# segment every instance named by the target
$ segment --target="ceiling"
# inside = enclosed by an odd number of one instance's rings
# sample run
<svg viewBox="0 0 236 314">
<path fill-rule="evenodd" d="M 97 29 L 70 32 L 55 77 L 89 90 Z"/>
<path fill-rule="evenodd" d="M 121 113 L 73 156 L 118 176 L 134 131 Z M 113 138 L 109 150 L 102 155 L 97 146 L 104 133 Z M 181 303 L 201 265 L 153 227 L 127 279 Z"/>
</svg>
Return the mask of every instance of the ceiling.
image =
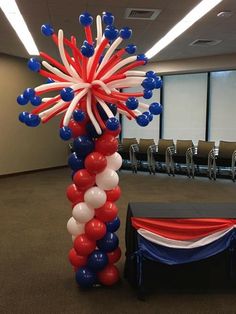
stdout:
<svg viewBox="0 0 236 314">
<path fill-rule="evenodd" d="M 95 0 L 16 0 L 21 11 L 40 51 L 44 51 L 53 56 L 56 56 L 57 52 L 51 40 L 42 35 L 40 31 L 41 25 L 45 23 L 51 23 L 55 30 L 62 28 L 66 36 L 76 35 L 80 44 L 84 39 L 84 32 L 82 27 L 78 21 L 78 17 L 82 12 L 87 11 L 95 17 L 98 14 L 102 14 L 103 11 L 108 11 L 113 13 L 115 17 L 115 26 L 119 28 L 126 26 L 132 27 L 133 35 L 129 43 L 135 43 L 138 47 L 138 53 L 145 52 L 196 5 L 201 1 L 199 0 L 180 0 L 176 1 L 170 0 L 121 0 L 117 1 L 111 0 L 105 0 L 101 1 Z M 236 0 L 223 0 L 218 6 L 196 23 L 188 30 L 151 60 L 153 61 L 170 60 L 236 53 Z M 11 55 L 28 58 L 29 56 L 0 9 L 0 52 Z M 129 19 L 124 18 L 126 8 L 160 9 L 162 13 L 153 21 Z M 197 39 L 207 39 L 222 40 L 219 44 L 215 46 L 204 47 L 198 46 L 190 46 L 189 44 Z M 218 12 L 228 10 L 232 11 L 232 15 L 229 19 L 220 18 L 216 16 Z M 96 34 L 95 28 L 93 28 L 94 38 Z"/>
</svg>

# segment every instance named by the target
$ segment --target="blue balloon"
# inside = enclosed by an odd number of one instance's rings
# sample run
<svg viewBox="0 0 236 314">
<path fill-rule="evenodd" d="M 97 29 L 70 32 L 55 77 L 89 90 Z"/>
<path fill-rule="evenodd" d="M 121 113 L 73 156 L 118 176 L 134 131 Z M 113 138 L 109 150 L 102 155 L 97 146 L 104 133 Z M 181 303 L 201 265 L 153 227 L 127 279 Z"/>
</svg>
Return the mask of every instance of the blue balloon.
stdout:
<svg viewBox="0 0 236 314">
<path fill-rule="evenodd" d="M 103 119 L 101 120 L 107 121 L 108 117 L 102 106 L 98 103 L 97 104 L 97 109 L 101 118 Z M 117 114 L 117 106 L 113 104 L 108 104 L 109 109 L 111 110 L 114 116 Z"/>
<path fill-rule="evenodd" d="M 68 164 L 72 170 L 77 171 L 84 168 L 84 161 L 81 157 L 80 159 L 74 151 L 68 158 Z"/>
<path fill-rule="evenodd" d="M 94 126 L 91 122 L 88 122 L 86 125 L 86 130 L 88 135 L 92 138 L 97 138 L 101 135 L 99 134 L 98 134 Z"/>
<path fill-rule="evenodd" d="M 148 59 L 145 54 L 141 54 L 137 55 L 137 61 L 145 61 L 144 65 L 145 64 L 146 64 L 148 60 Z"/>
<path fill-rule="evenodd" d="M 25 123 L 26 119 L 29 114 L 28 112 L 22 112 L 18 115 L 20 116 L 18 117 L 20 122 Z"/>
<path fill-rule="evenodd" d="M 155 88 L 158 89 L 162 87 L 162 81 L 160 77 L 158 75 L 155 79 Z"/>
<path fill-rule="evenodd" d="M 84 121 L 86 117 L 86 113 L 83 111 L 79 109 L 75 109 L 77 110 L 74 110 L 73 114 L 73 118 L 76 122 L 80 122 Z"/>
<path fill-rule="evenodd" d="M 25 98 L 23 94 L 22 94 L 18 96 L 17 99 L 17 103 L 20 105 L 26 105 L 28 102 L 28 98 Z"/>
<path fill-rule="evenodd" d="M 102 106 L 98 103 L 97 104 L 97 109 L 101 118 L 103 118 L 101 119 L 105 121 L 109 118 L 108 117 Z"/>
<path fill-rule="evenodd" d="M 33 96 L 35 97 L 31 98 L 31 103 L 33 106 L 37 106 L 41 104 L 42 102 L 42 101 L 41 97 L 37 96 Z"/>
<path fill-rule="evenodd" d="M 84 267 L 80 267 L 76 272 L 76 280 L 78 284 L 81 288 L 91 288 L 96 282 L 96 274 L 89 269 L 90 268 Z"/>
<path fill-rule="evenodd" d="M 74 93 L 73 89 L 69 87 L 66 87 L 62 89 L 60 93 L 60 95 L 62 99 L 62 100 L 67 101 L 71 101 L 74 97 Z"/>
<path fill-rule="evenodd" d="M 72 132 L 70 128 L 66 126 L 65 126 L 61 128 L 60 129 L 59 134 L 61 138 L 61 139 L 66 140 L 67 140 L 71 139 L 72 135 Z"/>
<path fill-rule="evenodd" d="M 49 78 L 48 78 L 46 82 L 47 84 L 55 82 L 53 79 Z"/>
<path fill-rule="evenodd" d="M 100 65 L 104 57 L 104 55 L 101 55 L 99 58 L 98 64 L 99 63 Z"/>
<path fill-rule="evenodd" d="M 35 127 L 39 125 L 41 121 L 40 117 L 38 115 L 32 114 L 28 114 L 30 115 L 26 115 L 25 118 L 25 124 L 30 127 Z"/>
<path fill-rule="evenodd" d="M 97 247 L 104 252 L 111 252 L 115 250 L 118 246 L 119 244 L 119 240 L 115 233 L 107 232 L 103 238 L 97 241 Z"/>
<path fill-rule="evenodd" d="M 104 24 L 108 25 L 112 25 L 114 22 L 114 15 L 113 17 L 112 13 L 108 12 L 104 12 L 102 16 L 102 20 L 104 23 Z"/>
<path fill-rule="evenodd" d="M 143 93 L 144 95 L 142 96 L 146 99 L 148 99 L 152 98 L 153 94 L 152 90 L 146 89 L 144 89 Z"/>
<path fill-rule="evenodd" d="M 139 104 L 139 102 L 137 98 L 133 97 L 129 97 L 126 102 L 126 107 L 127 105 L 128 109 L 133 110 L 137 109 Z"/>
<path fill-rule="evenodd" d="M 109 103 L 108 106 L 109 108 L 112 112 L 114 116 L 117 114 L 117 106 L 114 104 Z"/>
<path fill-rule="evenodd" d="M 99 250 L 96 250 L 92 252 L 88 258 L 87 265 L 87 267 L 93 271 L 97 272 L 102 270 L 108 263 L 108 259 L 107 254 Z"/>
<path fill-rule="evenodd" d="M 93 17 L 87 12 L 85 12 L 79 16 L 79 20 L 80 24 L 84 26 L 88 26 L 92 24 L 93 22 Z"/>
<path fill-rule="evenodd" d="M 90 44 L 86 41 L 84 41 L 83 45 L 82 45 L 80 50 L 81 50 L 82 55 L 88 58 L 92 56 L 93 56 L 94 53 L 94 49 L 93 45 Z"/>
<path fill-rule="evenodd" d="M 130 44 L 126 46 L 125 51 L 130 54 L 134 54 L 137 50 L 137 46 L 133 44 Z"/>
<path fill-rule="evenodd" d="M 30 70 L 34 72 L 38 72 L 41 68 L 41 63 L 39 59 L 35 58 L 30 58 L 27 64 L 27 65 Z"/>
<path fill-rule="evenodd" d="M 41 31 L 43 35 L 47 36 L 47 37 L 52 35 L 54 34 L 54 30 L 52 26 L 49 24 L 43 24 L 41 27 Z"/>
<path fill-rule="evenodd" d="M 109 130 L 114 131 L 118 129 L 120 125 L 119 120 L 114 117 L 110 118 L 106 121 L 106 126 Z"/>
<path fill-rule="evenodd" d="M 155 102 L 153 103 L 149 106 L 149 111 L 152 113 L 150 114 L 157 115 L 158 115 L 162 113 L 162 107 L 160 103 Z"/>
<path fill-rule="evenodd" d="M 27 88 L 23 93 L 24 98 L 30 100 L 34 97 L 35 97 L 35 90 L 31 88 Z"/>
<path fill-rule="evenodd" d="M 145 88 L 144 89 L 152 90 L 155 89 L 156 83 L 154 78 L 150 77 L 146 78 L 142 81 L 141 85 Z"/>
<path fill-rule="evenodd" d="M 143 127 L 147 126 L 149 123 L 149 119 L 146 115 L 142 114 L 140 115 L 136 118 L 136 122 L 139 123 L 137 124 Z"/>
<path fill-rule="evenodd" d="M 150 123 L 153 119 L 153 115 L 148 111 L 142 113 L 147 116 L 149 120 Z"/>
<path fill-rule="evenodd" d="M 108 25 L 105 30 L 104 33 L 105 38 L 109 40 L 114 40 L 118 37 L 119 33 L 118 29 L 113 26 L 109 25 Z"/>
<path fill-rule="evenodd" d="M 118 216 L 115 219 L 106 223 L 106 227 L 108 232 L 112 232 L 112 233 L 117 231 L 119 229 L 120 225 L 120 220 Z"/>
<path fill-rule="evenodd" d="M 154 77 L 156 77 L 156 73 L 153 71 L 150 71 L 146 72 L 146 77 L 156 78 Z"/>
<path fill-rule="evenodd" d="M 77 154 L 80 157 L 84 157 L 86 156 L 94 150 L 94 143 L 90 137 L 88 136 L 79 136 L 74 140 L 73 145 L 73 149 Z"/>
<path fill-rule="evenodd" d="M 121 29 L 119 33 L 119 35 L 121 38 L 126 40 L 131 38 L 132 34 L 132 29 L 129 28 L 129 27 L 125 27 Z"/>
<path fill-rule="evenodd" d="M 76 172 L 76 171 L 72 171 L 71 176 L 72 181 L 74 176 Z"/>
</svg>

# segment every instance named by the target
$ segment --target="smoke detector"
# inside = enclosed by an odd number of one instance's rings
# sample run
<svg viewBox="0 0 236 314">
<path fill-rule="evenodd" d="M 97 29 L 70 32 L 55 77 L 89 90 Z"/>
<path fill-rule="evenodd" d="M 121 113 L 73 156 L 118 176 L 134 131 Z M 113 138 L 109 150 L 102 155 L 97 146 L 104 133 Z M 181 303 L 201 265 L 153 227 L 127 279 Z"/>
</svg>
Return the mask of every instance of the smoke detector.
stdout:
<svg viewBox="0 0 236 314">
<path fill-rule="evenodd" d="M 157 9 L 153 9 L 135 8 L 127 8 L 125 11 L 125 16 L 123 16 L 127 19 L 131 19 L 146 20 L 155 20 L 158 15 L 160 14 L 161 10 Z"/>
<path fill-rule="evenodd" d="M 223 40 L 219 40 L 205 39 L 196 39 L 198 40 L 194 40 L 191 44 L 190 42 L 190 46 L 213 46 L 218 44 Z"/>
</svg>

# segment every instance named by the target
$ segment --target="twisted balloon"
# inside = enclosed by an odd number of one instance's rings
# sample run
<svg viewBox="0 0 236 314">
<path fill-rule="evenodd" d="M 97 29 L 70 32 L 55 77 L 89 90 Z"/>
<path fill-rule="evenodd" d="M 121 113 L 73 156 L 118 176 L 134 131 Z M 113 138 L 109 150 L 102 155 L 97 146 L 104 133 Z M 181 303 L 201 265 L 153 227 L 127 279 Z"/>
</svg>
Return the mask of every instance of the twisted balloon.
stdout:
<svg viewBox="0 0 236 314">
<path fill-rule="evenodd" d="M 45 123 L 59 114 L 64 114 L 61 124 L 60 135 L 62 139 L 67 140 L 73 136 L 70 126 L 71 118 L 79 123 L 86 119 L 91 122 L 98 135 L 102 134 L 104 129 L 115 130 L 119 127 L 119 122 L 114 116 L 114 105 L 119 113 L 136 120 L 139 125 L 146 126 L 152 119 L 152 114 L 159 114 L 163 111 L 161 105 L 155 102 L 149 105 L 139 101 L 140 96 L 146 99 L 151 98 L 153 89 L 162 87 L 161 78 L 153 71 L 146 72 L 133 69 L 146 64 L 147 60 L 146 56 L 142 54 L 124 57 L 125 53 L 132 54 L 136 52 L 137 47 L 132 44 L 118 50 L 117 47 L 125 40 L 130 39 L 132 32 L 131 28 L 125 27 L 119 30 L 113 26 L 114 16 L 107 12 L 96 17 L 97 34 L 95 42 L 93 40 L 91 26 L 94 18 L 87 12 L 80 15 L 79 20 L 84 27 L 86 39 L 78 49 L 76 37 L 72 36 L 68 40 L 64 35 L 63 31 L 59 30 L 57 36 L 51 25 L 47 24 L 42 25 L 41 30 L 45 36 L 50 36 L 58 47 L 61 63 L 42 51 L 40 55 L 44 61 L 32 57 L 28 62 L 28 68 L 48 78 L 47 82 L 35 88 L 27 88 L 16 100 L 21 105 L 25 105 L 30 101 L 35 108 L 31 113 L 24 111 L 19 116 L 20 121 L 31 127 L 38 126 L 40 122 Z M 127 88 L 134 87 L 142 85 L 143 92 L 127 92 Z M 41 95 L 50 92 L 56 93 L 55 96 L 41 98 Z M 105 123 L 101 116 L 101 111 L 105 112 L 107 119 Z M 102 34 L 102 21 L 107 26 Z"/>
</svg>

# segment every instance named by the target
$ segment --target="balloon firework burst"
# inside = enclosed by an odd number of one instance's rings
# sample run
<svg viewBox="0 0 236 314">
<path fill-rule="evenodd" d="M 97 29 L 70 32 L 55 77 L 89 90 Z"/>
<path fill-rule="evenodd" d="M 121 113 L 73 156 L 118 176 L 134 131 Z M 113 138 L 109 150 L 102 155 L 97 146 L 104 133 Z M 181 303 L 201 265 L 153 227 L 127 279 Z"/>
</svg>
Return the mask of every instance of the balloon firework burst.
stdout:
<svg viewBox="0 0 236 314">
<path fill-rule="evenodd" d="M 30 101 L 35 108 L 31 113 L 24 111 L 19 116 L 19 120 L 29 126 L 34 127 L 46 122 L 59 114 L 63 114 L 60 129 L 60 135 L 63 140 L 74 138 L 73 147 L 73 153 L 69 156 L 68 163 L 73 171 L 73 183 L 67 187 L 67 196 L 72 204 L 72 215 L 67 224 L 67 229 L 72 236 L 73 246 L 69 253 L 69 259 L 76 272 L 76 280 L 81 287 L 91 287 L 97 283 L 108 285 L 114 284 L 119 278 L 119 272 L 114 264 L 118 261 L 121 255 L 118 238 L 115 233 L 119 229 L 120 221 L 117 215 L 118 211 L 115 202 L 119 199 L 121 192 L 118 184 L 119 178 L 116 172 L 122 164 L 122 158 L 117 152 L 118 142 L 116 137 L 121 131 L 119 121 L 115 116 L 117 112 L 126 116 L 130 119 L 134 118 L 140 126 L 146 126 L 153 118 L 152 114 L 157 115 L 162 112 L 161 104 L 153 102 L 150 106 L 139 101 L 138 98 L 151 99 L 153 89 L 162 87 L 161 78 L 153 71 L 147 72 L 132 70 L 136 67 L 146 64 L 147 58 L 142 54 L 135 56 L 123 57 L 125 53 L 132 54 L 136 53 L 136 46 L 131 44 L 117 51 L 117 48 L 122 41 L 131 37 L 133 31 L 126 27 L 119 31 L 113 26 L 114 18 L 110 12 L 96 18 L 97 29 L 96 46 L 93 41 L 91 29 L 93 18 L 87 13 L 83 13 L 79 19 L 80 23 L 84 26 L 86 38 L 79 50 L 77 46 L 76 39 L 73 35 L 70 40 L 64 37 L 63 31 L 59 30 L 57 36 L 49 24 L 42 25 L 41 31 L 46 36 L 51 36 L 58 48 L 62 63 L 43 52 L 39 53 L 46 61 L 41 61 L 35 58 L 31 58 L 28 63 L 29 69 L 40 74 L 48 79 L 46 83 L 35 88 L 27 88 L 16 100 L 21 105 L 25 105 Z M 125 92 L 128 88 L 142 85 L 144 91 L 133 93 Z M 41 94 L 55 92 L 55 96 L 41 98 Z M 102 30 L 102 20 L 106 26 L 103 35 Z"/>
<path fill-rule="evenodd" d="M 140 103 L 137 98 L 142 97 L 148 99 L 152 97 L 152 89 L 161 87 L 162 83 L 160 77 L 153 71 L 146 72 L 132 70 L 136 67 L 146 64 L 147 60 L 144 54 L 122 58 L 125 53 L 134 54 L 137 46 L 130 44 L 116 52 L 117 48 L 122 41 L 131 37 L 132 31 L 128 26 L 119 30 L 113 26 L 114 18 L 110 13 L 103 14 L 102 18 L 98 15 L 96 20 L 97 30 L 96 47 L 93 41 L 91 29 L 93 18 L 87 13 L 83 13 L 78 20 L 84 26 L 86 38 L 79 50 L 77 46 L 76 39 L 73 35 L 70 40 L 64 37 L 63 31 L 59 30 L 57 36 L 50 24 L 42 25 L 41 31 L 46 36 L 51 36 L 58 47 L 62 63 L 59 62 L 43 52 L 40 53 L 41 57 L 48 61 L 41 61 L 35 58 L 31 58 L 28 63 L 28 68 L 48 78 L 47 83 L 34 88 L 27 88 L 16 100 L 21 105 L 25 105 L 30 101 L 36 107 L 31 113 L 22 112 L 19 117 L 21 122 L 33 127 L 46 122 L 62 112 L 64 116 L 61 124 L 60 135 L 64 140 L 70 139 L 73 135 L 69 125 L 71 118 L 81 123 L 87 115 L 99 136 L 106 129 L 116 129 L 118 122 L 111 109 L 111 104 L 115 105 L 119 113 L 126 115 L 130 119 L 134 118 L 140 126 L 146 126 L 152 119 L 151 114 L 160 114 L 162 109 L 159 103 L 152 103 L 150 106 L 144 103 Z M 124 92 L 121 90 L 141 85 L 145 88 L 143 92 L 133 93 Z M 59 91 L 59 94 L 53 97 L 41 98 L 42 93 Z M 101 107 L 108 118 L 106 125 L 101 117 Z M 106 26 L 105 30 L 102 36 L 102 19 Z M 65 46 L 71 50 L 70 54 L 66 51 Z"/>
</svg>

